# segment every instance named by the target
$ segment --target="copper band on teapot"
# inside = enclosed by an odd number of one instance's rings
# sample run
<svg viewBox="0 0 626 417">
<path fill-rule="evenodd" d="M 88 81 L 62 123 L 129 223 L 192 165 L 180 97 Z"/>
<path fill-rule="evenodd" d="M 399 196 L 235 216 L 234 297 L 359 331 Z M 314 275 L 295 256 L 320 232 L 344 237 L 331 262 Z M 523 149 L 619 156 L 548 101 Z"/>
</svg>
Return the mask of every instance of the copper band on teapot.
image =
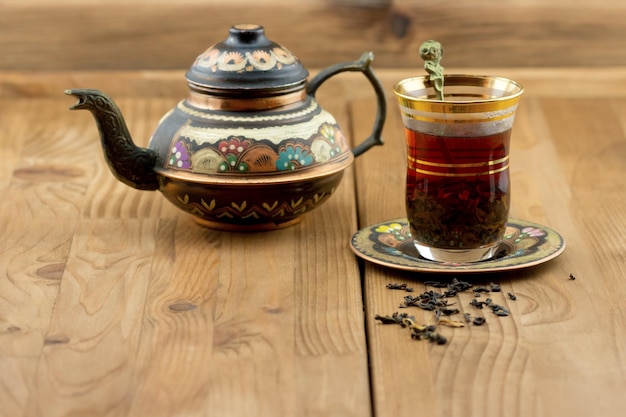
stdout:
<svg viewBox="0 0 626 417">
<path fill-rule="evenodd" d="M 238 111 L 243 111 L 266 110 L 285 106 L 303 101 L 306 97 L 306 93 L 305 89 L 301 89 L 294 92 L 279 95 L 253 98 L 239 98 L 214 96 L 191 91 L 188 100 L 189 103 L 196 107 L 211 110 Z"/>
</svg>

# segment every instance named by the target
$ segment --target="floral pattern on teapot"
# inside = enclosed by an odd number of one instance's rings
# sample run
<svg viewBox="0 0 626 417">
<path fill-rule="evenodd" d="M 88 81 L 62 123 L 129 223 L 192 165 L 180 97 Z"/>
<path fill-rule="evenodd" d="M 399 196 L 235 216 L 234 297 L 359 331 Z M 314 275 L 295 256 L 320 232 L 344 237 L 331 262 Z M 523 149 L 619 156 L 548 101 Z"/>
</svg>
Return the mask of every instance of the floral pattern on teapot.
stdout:
<svg viewBox="0 0 626 417">
<path fill-rule="evenodd" d="M 275 69 L 280 69 L 285 65 L 289 65 L 296 62 L 296 58 L 292 53 L 281 47 L 275 47 L 270 50 L 258 50 L 242 53 L 238 51 L 225 51 L 214 48 L 210 48 L 198 57 L 194 65 L 201 67 L 208 68 L 213 72 L 221 71 L 232 72 L 251 71 L 255 70 L 264 71 L 269 71 Z"/>
<path fill-rule="evenodd" d="M 295 138 L 291 140 L 283 141 L 277 146 L 243 136 L 229 136 L 212 145 L 204 143 L 202 147 L 198 146 L 192 138 L 182 135 L 177 137 L 170 149 L 166 164 L 166 168 L 202 173 L 214 172 L 223 173 L 249 172 L 253 173 L 283 171 L 293 171 L 323 163 L 330 160 L 347 151 L 343 135 L 336 124 L 323 123 L 312 137 L 305 140 Z"/>
</svg>

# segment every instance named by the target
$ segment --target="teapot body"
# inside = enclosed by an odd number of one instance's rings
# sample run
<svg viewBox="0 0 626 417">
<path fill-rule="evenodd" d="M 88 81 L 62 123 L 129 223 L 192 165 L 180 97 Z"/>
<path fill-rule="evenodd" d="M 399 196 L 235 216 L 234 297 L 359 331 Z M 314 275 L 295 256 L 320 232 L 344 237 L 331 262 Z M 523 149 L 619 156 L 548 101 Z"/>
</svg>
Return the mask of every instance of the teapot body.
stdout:
<svg viewBox="0 0 626 417">
<path fill-rule="evenodd" d="M 333 116 L 319 105 L 315 98 L 302 89 L 293 93 L 288 97 L 283 96 L 271 98 L 245 99 L 245 103 L 230 100 L 207 103 L 204 97 L 193 93 L 164 116 L 147 146 L 159 154 L 155 170 L 158 174 L 161 192 L 176 206 L 194 215 L 198 222 L 208 226 L 232 229 L 252 228 L 263 229 L 288 225 L 300 215 L 319 206 L 334 192 L 342 177 L 344 169 L 352 163 L 354 157 L 344 135 Z M 267 109 L 267 100 L 273 100 L 277 106 Z M 247 109 L 228 110 L 223 108 L 233 106 Z"/>
</svg>

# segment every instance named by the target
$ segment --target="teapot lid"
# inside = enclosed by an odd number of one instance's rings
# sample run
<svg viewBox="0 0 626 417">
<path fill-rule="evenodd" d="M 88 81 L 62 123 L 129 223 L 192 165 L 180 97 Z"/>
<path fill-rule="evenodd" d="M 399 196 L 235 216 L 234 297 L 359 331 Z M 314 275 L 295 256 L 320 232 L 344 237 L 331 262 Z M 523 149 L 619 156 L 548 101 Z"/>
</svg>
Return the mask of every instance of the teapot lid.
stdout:
<svg viewBox="0 0 626 417">
<path fill-rule="evenodd" d="M 215 94 L 226 95 L 249 94 L 253 91 L 260 94 L 266 94 L 279 90 L 283 92 L 298 89 L 305 83 L 308 76 L 308 72 L 301 63 L 299 59 L 284 47 L 266 38 L 263 26 L 254 24 L 238 24 L 230 28 L 229 35 L 227 39 L 210 47 L 200 55 L 186 73 L 187 81 L 192 89 Z"/>
</svg>

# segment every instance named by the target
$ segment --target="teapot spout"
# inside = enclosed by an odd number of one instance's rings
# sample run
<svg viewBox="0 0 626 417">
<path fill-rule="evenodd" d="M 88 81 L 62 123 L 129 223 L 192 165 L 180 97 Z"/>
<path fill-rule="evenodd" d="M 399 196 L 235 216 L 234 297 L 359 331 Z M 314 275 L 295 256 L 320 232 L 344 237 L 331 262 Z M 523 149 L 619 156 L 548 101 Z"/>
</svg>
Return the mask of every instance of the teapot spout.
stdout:
<svg viewBox="0 0 626 417">
<path fill-rule="evenodd" d="M 106 162 L 117 179 L 134 188 L 142 190 L 155 190 L 159 188 L 159 181 L 154 170 L 158 157 L 156 152 L 150 149 L 138 147 L 133 142 L 121 112 L 113 100 L 100 91 L 93 89 L 68 89 L 64 93 L 78 98 L 78 102 L 69 108 L 70 110 L 83 109 L 90 111 L 95 118 L 98 128 Z"/>
</svg>

